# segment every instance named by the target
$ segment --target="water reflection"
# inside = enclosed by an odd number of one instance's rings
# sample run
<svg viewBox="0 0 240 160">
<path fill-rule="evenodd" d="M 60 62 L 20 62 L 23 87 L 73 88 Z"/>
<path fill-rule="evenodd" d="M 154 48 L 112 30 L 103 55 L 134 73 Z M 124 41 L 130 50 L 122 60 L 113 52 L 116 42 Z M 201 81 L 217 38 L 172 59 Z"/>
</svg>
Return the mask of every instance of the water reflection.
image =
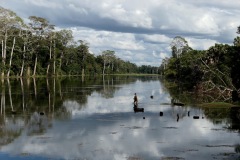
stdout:
<svg viewBox="0 0 240 160">
<path fill-rule="evenodd" d="M 38 113 L 39 112 L 34 112 L 30 117 L 30 119 L 28 123 L 27 131 L 27 135 L 29 136 L 38 135 L 44 135 L 42 134 L 46 133 L 47 129 L 51 127 L 51 119 L 48 117 L 42 112 Z"/>
<path fill-rule="evenodd" d="M 5 81 L 1 86 L 1 96 L 0 141 L 1 149 L 0 160 L 7 153 L 17 159 L 25 155 L 24 158 L 47 159 L 104 159 L 108 160 L 117 159 L 178 159 L 221 159 L 226 158 L 237 159 L 239 156 L 239 108 L 234 108 L 230 110 L 218 109 L 219 110 L 207 109 L 203 110 L 192 105 L 178 106 L 171 105 L 171 96 L 163 85 L 158 77 L 104 77 L 84 79 L 79 78 L 37 79 L 18 79 Z M 133 107 L 133 94 L 138 92 L 139 108 L 144 108 L 144 112 L 134 112 Z M 197 115 L 200 119 L 193 119 Z"/>
</svg>

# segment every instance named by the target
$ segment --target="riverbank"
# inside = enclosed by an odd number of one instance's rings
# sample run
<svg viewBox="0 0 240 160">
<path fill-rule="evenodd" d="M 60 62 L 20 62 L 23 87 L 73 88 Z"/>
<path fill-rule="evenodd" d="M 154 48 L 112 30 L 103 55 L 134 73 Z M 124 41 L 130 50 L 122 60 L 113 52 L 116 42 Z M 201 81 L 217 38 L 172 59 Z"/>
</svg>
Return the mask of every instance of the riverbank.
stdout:
<svg viewBox="0 0 240 160">
<path fill-rule="evenodd" d="M 204 103 L 199 105 L 200 107 L 209 108 L 227 108 L 236 107 L 240 107 L 240 105 L 239 104 L 235 104 L 223 102 L 213 102 L 209 103 Z"/>
</svg>

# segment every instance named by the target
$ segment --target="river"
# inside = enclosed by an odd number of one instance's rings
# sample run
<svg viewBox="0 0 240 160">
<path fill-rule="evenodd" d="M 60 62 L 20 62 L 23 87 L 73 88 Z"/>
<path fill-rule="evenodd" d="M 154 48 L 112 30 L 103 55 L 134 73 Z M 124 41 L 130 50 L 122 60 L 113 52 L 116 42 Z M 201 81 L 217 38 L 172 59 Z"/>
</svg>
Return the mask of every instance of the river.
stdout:
<svg viewBox="0 0 240 160">
<path fill-rule="evenodd" d="M 240 159 L 240 125 L 239 108 L 230 109 L 222 108 L 215 109 L 211 108 L 205 109 L 199 108 L 193 103 L 188 103 L 183 106 L 171 105 L 172 96 L 160 78 L 156 76 L 118 76 L 110 77 L 105 77 L 70 77 L 51 79 L 23 79 L 5 80 L 0 89 L 1 97 L 0 134 L 0 159 L 7 159 L 14 160 L 18 159 L 35 160 L 43 160 L 47 159 L 56 160 L 171 160 L 183 160 Z M 133 101 L 134 93 L 137 93 L 138 99 L 138 107 L 144 108 L 144 112 L 134 112 L 133 107 Z"/>
</svg>

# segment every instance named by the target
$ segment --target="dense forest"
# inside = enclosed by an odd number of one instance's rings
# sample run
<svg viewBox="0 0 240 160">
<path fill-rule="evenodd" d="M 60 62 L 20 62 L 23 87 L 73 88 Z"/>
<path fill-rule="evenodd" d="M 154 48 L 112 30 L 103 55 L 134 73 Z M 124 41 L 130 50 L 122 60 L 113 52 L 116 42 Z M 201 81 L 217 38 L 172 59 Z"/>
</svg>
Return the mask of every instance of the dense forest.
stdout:
<svg viewBox="0 0 240 160">
<path fill-rule="evenodd" d="M 1 46 L 0 69 L 1 77 L 7 77 L 14 76 L 27 77 L 44 76 L 77 75 L 115 74 L 132 73 L 136 73 L 157 74 L 159 67 L 155 67 L 148 65 L 137 66 L 137 65 L 119 58 L 115 55 L 115 51 L 109 50 L 104 51 L 98 56 L 96 56 L 89 51 L 89 44 L 82 40 L 74 41 L 72 30 L 64 30 L 56 31 L 55 26 L 42 17 L 30 16 L 28 20 L 30 22 L 26 25 L 23 20 L 12 11 L 4 8 L 0 7 L 0 34 Z"/>
<path fill-rule="evenodd" d="M 207 95 L 216 97 L 219 99 L 226 101 L 231 100 L 235 101 L 239 101 L 240 81 L 240 37 L 237 36 L 233 41 L 233 45 L 225 44 L 216 44 L 212 46 L 207 50 L 195 50 L 189 47 L 188 43 L 182 36 L 176 36 L 171 43 L 172 55 L 170 58 L 165 58 L 162 63 L 160 69 L 162 75 L 167 79 L 173 82 L 178 84 L 178 86 L 187 90 L 191 90 L 203 93 L 206 98 Z M 240 34 L 240 28 L 239 26 L 236 33 Z"/>
</svg>

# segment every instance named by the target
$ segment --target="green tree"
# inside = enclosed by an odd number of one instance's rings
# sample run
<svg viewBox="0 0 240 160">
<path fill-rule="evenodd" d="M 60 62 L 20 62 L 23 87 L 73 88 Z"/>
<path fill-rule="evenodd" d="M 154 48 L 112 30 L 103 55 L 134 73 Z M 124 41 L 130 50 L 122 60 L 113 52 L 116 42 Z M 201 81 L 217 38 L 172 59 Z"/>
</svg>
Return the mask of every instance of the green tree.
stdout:
<svg viewBox="0 0 240 160">
<path fill-rule="evenodd" d="M 66 54 L 67 50 L 67 48 L 73 41 L 73 34 L 71 30 L 67 30 L 63 29 L 65 30 L 61 30 L 57 32 L 56 31 L 57 46 L 60 52 L 59 63 L 59 65 L 58 72 L 63 73 L 61 72 L 62 70 L 62 63 L 63 59 Z"/>
<path fill-rule="evenodd" d="M 233 46 L 240 46 L 240 37 L 238 35 L 234 40 L 233 44 L 235 45 Z"/>
<path fill-rule="evenodd" d="M 73 74 L 80 74 L 79 71 L 80 67 L 81 68 L 80 64 L 80 60 L 77 55 L 77 46 L 74 42 L 73 44 L 69 45 L 66 50 L 65 55 L 62 60 L 62 69 L 65 73 L 70 75 Z"/>
<path fill-rule="evenodd" d="M 103 70 L 102 74 L 105 75 L 106 66 L 108 65 L 109 67 L 111 63 L 113 63 L 114 58 L 115 60 L 115 52 L 110 50 L 107 50 L 102 52 L 103 66 Z"/>
<path fill-rule="evenodd" d="M 231 76 L 233 85 L 235 86 L 237 91 L 239 92 L 240 88 L 240 74 L 239 70 L 240 66 L 240 51 L 239 53 L 240 49 L 240 40 L 239 35 L 238 37 L 234 39 L 234 45 L 231 49 L 231 59 L 230 63 L 231 71 Z M 237 29 L 237 33 L 240 34 L 240 25 Z"/>
<path fill-rule="evenodd" d="M 86 63 L 86 59 L 89 54 L 89 48 L 88 43 L 85 42 L 81 40 L 79 40 L 80 44 L 77 48 L 78 61 L 79 61 L 81 68 L 82 72 L 81 73 L 83 77 L 85 74 Z"/>
<path fill-rule="evenodd" d="M 33 52 L 32 35 L 30 31 L 29 32 L 29 27 L 26 25 L 24 25 L 21 30 L 19 36 L 20 36 L 20 40 L 18 48 L 21 55 L 21 65 L 20 74 L 18 74 L 22 77 L 24 73 L 25 67 L 26 65 L 27 70 L 30 71 L 30 66 L 32 62 L 32 56 Z"/>
<path fill-rule="evenodd" d="M 170 45 L 172 50 L 172 57 L 176 57 L 179 58 L 177 57 L 181 56 L 181 54 L 189 51 L 190 49 L 189 45 L 188 47 L 188 43 L 183 37 L 179 36 L 176 36 L 173 40 Z"/>
<path fill-rule="evenodd" d="M 205 58 L 202 59 L 202 63 L 203 63 L 205 67 L 204 69 L 205 75 L 205 79 L 209 81 L 209 80 L 215 85 L 214 88 L 220 88 L 217 86 L 221 85 L 222 88 L 229 90 L 233 89 L 234 87 L 232 84 L 230 77 L 230 69 L 229 65 L 230 59 L 230 46 L 228 45 L 218 44 L 214 44 L 216 45 L 211 47 L 207 50 Z"/>
<path fill-rule="evenodd" d="M 54 28 L 54 26 L 50 24 L 49 23 L 46 19 L 45 19 L 41 17 L 31 16 L 29 17 L 30 23 L 29 22 L 30 30 L 31 31 L 33 36 L 34 36 L 32 40 L 34 41 L 33 44 L 35 46 L 34 50 L 35 58 L 34 67 L 33 76 L 37 75 L 36 74 L 37 65 L 38 61 L 38 54 L 40 50 L 41 52 L 41 43 L 43 43 L 45 39 L 46 41 L 47 35 L 48 37 L 50 32 L 51 33 Z M 50 43 L 49 50 L 49 56 L 51 60 L 51 52 L 52 42 L 50 42 Z M 52 36 L 50 36 L 50 40 L 51 41 Z"/>
<path fill-rule="evenodd" d="M 6 68 L 7 49 L 7 43 L 9 38 L 12 37 L 13 39 L 11 50 L 11 54 L 9 64 L 9 68 L 8 75 L 9 77 L 12 60 L 13 53 L 15 45 L 16 33 L 17 33 L 16 30 L 20 30 L 23 24 L 23 20 L 19 17 L 14 12 L 4 8 L 0 7 L 0 37 L 2 45 L 1 51 L 2 49 L 2 55 L 1 60 L 2 58 L 1 69 L 1 76 L 4 77 L 4 75 Z"/>
</svg>

